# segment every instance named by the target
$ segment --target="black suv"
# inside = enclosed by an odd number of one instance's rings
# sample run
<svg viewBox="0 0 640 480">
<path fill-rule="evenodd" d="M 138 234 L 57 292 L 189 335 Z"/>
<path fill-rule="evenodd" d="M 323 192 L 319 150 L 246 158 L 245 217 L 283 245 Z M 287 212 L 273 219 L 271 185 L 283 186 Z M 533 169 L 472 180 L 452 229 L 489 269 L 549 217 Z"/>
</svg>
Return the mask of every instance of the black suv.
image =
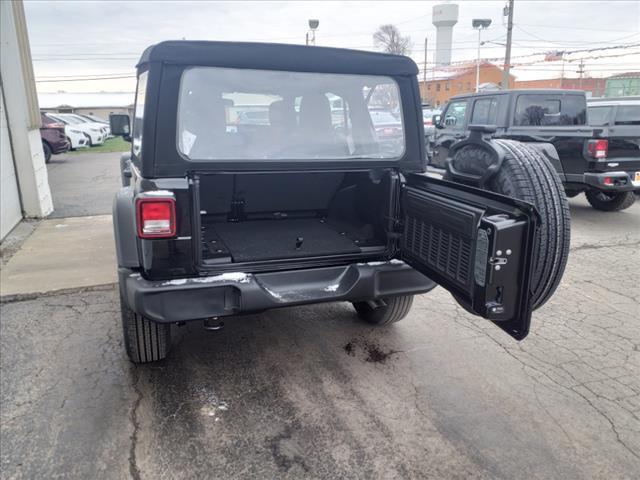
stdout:
<svg viewBox="0 0 640 480">
<path fill-rule="evenodd" d="M 629 101 L 623 106 L 610 107 L 616 102 L 593 101 L 587 110 L 587 100 L 583 91 L 549 89 L 551 90 L 517 90 L 493 91 L 454 96 L 448 103 L 442 115 L 437 119 L 435 136 L 431 143 L 430 166 L 448 170 L 446 178 L 457 179 L 456 173 L 477 173 L 478 165 L 461 162 L 450 163 L 452 146 L 469 135 L 470 125 L 492 126 L 491 134 L 493 138 L 512 139 L 523 142 L 545 144 L 556 151 L 549 156 L 565 189 L 567 196 L 572 197 L 584 192 L 588 201 L 594 208 L 604 211 L 618 211 L 630 207 L 635 201 L 634 191 L 640 191 L 640 131 L 638 119 L 638 105 Z M 620 118 L 614 121 L 611 115 L 620 112 Z"/>
<path fill-rule="evenodd" d="M 426 177 L 424 133 L 415 62 L 405 57 L 340 49 L 274 44 L 172 41 L 147 48 L 137 67 L 138 82 L 132 132 L 127 115 L 111 115 L 111 131 L 132 141 L 132 150 L 122 160 L 123 187 L 114 199 L 114 221 L 125 346 L 132 362 L 147 362 L 165 358 L 170 347 L 170 325 L 198 319 L 213 327 L 216 318 L 286 306 L 333 301 L 351 301 L 360 317 L 371 324 L 386 325 L 405 317 L 411 307 L 413 296 L 443 285 L 469 312 L 487 318 L 518 340 L 527 336 L 532 311 L 549 299 L 561 279 L 568 251 L 569 222 L 566 201 L 552 166 L 538 150 L 515 142 L 487 140 L 479 130 L 460 149 L 460 154 L 494 158 L 500 165 L 497 181 L 479 189 Z M 398 119 L 391 133 L 375 127 L 372 112 L 391 111 Z M 261 122 L 243 122 L 247 112 L 268 111 Z"/>
</svg>

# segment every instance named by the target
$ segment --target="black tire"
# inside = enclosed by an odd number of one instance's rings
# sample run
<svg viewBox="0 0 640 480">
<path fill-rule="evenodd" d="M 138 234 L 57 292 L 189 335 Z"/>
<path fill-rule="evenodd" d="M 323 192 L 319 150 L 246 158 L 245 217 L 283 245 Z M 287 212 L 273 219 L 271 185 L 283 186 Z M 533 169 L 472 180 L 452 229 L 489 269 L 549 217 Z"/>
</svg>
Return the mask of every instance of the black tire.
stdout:
<svg viewBox="0 0 640 480">
<path fill-rule="evenodd" d="M 497 139 L 495 143 L 502 147 L 506 153 L 501 168 L 490 180 L 486 189 L 498 193 L 525 201 L 535 205 L 541 217 L 541 223 L 536 233 L 535 246 L 538 253 L 532 279 L 532 305 L 534 309 L 539 308 L 551 297 L 557 288 L 563 275 L 569 254 L 570 234 L 570 216 L 568 203 L 563 186 L 554 168 L 542 153 L 533 146 L 518 141 Z M 460 171 L 478 174 L 490 161 L 488 155 L 472 145 L 459 149 L 452 160 L 453 166 Z"/>
<path fill-rule="evenodd" d="M 164 359 L 168 354 L 170 347 L 170 324 L 163 324 L 157 323 L 137 314 L 128 307 L 121 295 L 120 300 L 122 321 L 125 349 L 130 360 L 134 363 L 146 363 Z"/>
<path fill-rule="evenodd" d="M 629 192 L 607 193 L 596 190 L 590 190 L 585 193 L 586 197 L 591 206 L 597 210 L 609 212 L 616 211 L 620 211 L 628 208 L 635 203 L 635 197 L 634 192 L 630 191 Z"/>
<path fill-rule="evenodd" d="M 45 159 L 45 162 L 47 165 L 50 161 L 52 154 L 52 150 L 48 143 L 43 141 L 42 143 L 43 151 Z"/>
<path fill-rule="evenodd" d="M 402 320 L 410 311 L 413 301 L 413 295 L 406 296 L 394 297 L 364 302 L 353 302 L 353 305 L 360 318 L 371 324 L 379 326 L 385 326 Z"/>
</svg>

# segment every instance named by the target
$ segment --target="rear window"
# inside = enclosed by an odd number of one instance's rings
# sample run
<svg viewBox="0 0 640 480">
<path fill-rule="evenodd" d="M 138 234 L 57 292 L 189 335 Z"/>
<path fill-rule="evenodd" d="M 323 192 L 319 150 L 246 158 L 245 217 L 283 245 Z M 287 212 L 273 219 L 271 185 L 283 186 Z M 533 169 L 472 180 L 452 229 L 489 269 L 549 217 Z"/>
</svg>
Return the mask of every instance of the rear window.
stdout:
<svg viewBox="0 0 640 480">
<path fill-rule="evenodd" d="M 640 105 L 619 105 L 618 108 L 615 119 L 615 125 L 640 125 Z"/>
<path fill-rule="evenodd" d="M 609 123 L 611 118 L 611 114 L 613 110 L 613 106 L 601 106 L 597 107 L 589 107 L 588 110 L 589 120 L 589 124 L 593 126 L 607 126 Z"/>
<path fill-rule="evenodd" d="M 586 125 L 586 102 L 585 98 L 579 95 L 556 95 L 534 94 L 524 94 L 517 97 L 514 125 L 519 126 L 551 126 Z"/>
<path fill-rule="evenodd" d="M 398 86 L 391 78 L 383 76 L 349 75 L 203 67 L 191 67 L 183 73 L 180 89 L 178 115 L 178 149 L 183 156 L 194 161 L 221 160 L 299 160 L 398 159 L 404 154 L 405 140 Z"/>
</svg>

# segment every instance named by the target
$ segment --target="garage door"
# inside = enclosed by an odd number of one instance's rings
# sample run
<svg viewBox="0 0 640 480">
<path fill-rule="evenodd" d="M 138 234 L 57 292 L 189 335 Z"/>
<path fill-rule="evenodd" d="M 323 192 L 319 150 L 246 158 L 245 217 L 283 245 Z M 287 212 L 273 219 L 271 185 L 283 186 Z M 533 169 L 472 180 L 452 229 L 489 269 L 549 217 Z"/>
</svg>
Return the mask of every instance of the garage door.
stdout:
<svg viewBox="0 0 640 480">
<path fill-rule="evenodd" d="M 4 238 L 9 231 L 21 220 L 22 214 L 19 193 L 9 135 L 6 115 L 2 95 L 0 95 L 0 179 L 0 240 Z"/>
</svg>

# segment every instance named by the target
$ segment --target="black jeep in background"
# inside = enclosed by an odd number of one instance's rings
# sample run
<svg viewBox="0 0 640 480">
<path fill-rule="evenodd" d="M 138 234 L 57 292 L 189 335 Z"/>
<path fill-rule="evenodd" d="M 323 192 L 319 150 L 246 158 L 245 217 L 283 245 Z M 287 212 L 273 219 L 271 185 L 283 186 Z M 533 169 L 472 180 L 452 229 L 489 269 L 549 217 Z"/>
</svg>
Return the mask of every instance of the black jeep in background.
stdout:
<svg viewBox="0 0 640 480">
<path fill-rule="evenodd" d="M 133 363 L 163 359 L 169 350 L 171 325 L 197 320 L 214 329 L 217 318 L 293 305 L 339 301 L 351 301 L 360 319 L 382 327 L 404 318 L 411 308 L 413 295 L 427 292 L 438 284 L 450 291 L 466 310 L 491 321 L 518 340 L 528 334 L 532 311 L 546 302 L 558 286 L 566 264 L 569 242 L 568 206 L 557 176 L 542 150 L 513 141 L 485 139 L 480 131 L 459 150 L 461 157 L 495 159 L 496 173 L 483 190 L 427 177 L 423 122 L 415 63 L 407 57 L 341 49 L 274 44 L 170 41 L 147 48 L 137 67 L 138 82 L 132 132 L 128 115 L 111 115 L 111 131 L 132 141 L 132 150 L 122 160 L 123 188 L 116 194 L 113 213 L 125 348 Z M 400 112 L 392 127 L 379 127 L 373 117 L 380 111 Z M 245 111 L 267 111 L 260 123 L 240 123 Z"/>
<path fill-rule="evenodd" d="M 616 123 L 614 115 L 596 126 L 588 121 L 587 103 L 584 92 L 571 90 L 509 90 L 460 95 L 452 98 L 437 121 L 429 164 L 434 167 L 447 170 L 446 178 L 461 179 L 464 172 L 476 173 L 483 166 L 457 162 L 453 165 L 449 165 L 448 159 L 452 158 L 452 148 L 460 141 L 468 136 L 470 125 L 492 126 L 491 138 L 511 139 L 529 143 L 547 143 L 553 145 L 557 153 L 559 161 L 550 153 L 547 158 L 553 163 L 569 198 L 584 192 L 590 204 L 598 210 L 609 211 L 624 210 L 635 202 L 634 190 L 640 190 L 640 125 L 630 119 L 621 123 Z M 625 119 L 631 115 L 628 108 L 621 112 Z"/>
</svg>

